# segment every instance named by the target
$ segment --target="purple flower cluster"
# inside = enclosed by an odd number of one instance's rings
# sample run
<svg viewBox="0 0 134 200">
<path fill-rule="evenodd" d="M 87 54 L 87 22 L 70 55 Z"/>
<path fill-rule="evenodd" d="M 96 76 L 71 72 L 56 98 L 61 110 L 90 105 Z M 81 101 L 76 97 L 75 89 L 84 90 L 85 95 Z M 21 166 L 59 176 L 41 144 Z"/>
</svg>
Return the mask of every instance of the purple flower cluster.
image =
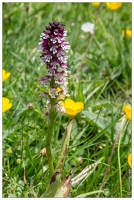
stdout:
<svg viewBox="0 0 134 200">
<path fill-rule="evenodd" d="M 67 69 L 67 57 L 65 52 L 67 52 L 70 47 L 65 39 L 67 32 L 64 28 L 64 25 L 62 25 L 58 22 L 54 21 L 49 23 L 50 26 L 46 26 L 46 30 L 41 34 L 40 38 L 39 47 L 38 51 L 42 53 L 40 57 L 42 62 L 46 64 L 46 68 L 48 73 L 48 75 L 39 79 L 40 83 L 44 85 L 46 87 L 48 87 L 49 95 L 53 98 L 57 98 L 59 94 L 64 96 L 68 96 L 67 95 L 66 85 L 68 84 L 67 77 L 68 72 Z M 57 92 L 57 88 L 60 88 L 60 92 Z"/>
</svg>

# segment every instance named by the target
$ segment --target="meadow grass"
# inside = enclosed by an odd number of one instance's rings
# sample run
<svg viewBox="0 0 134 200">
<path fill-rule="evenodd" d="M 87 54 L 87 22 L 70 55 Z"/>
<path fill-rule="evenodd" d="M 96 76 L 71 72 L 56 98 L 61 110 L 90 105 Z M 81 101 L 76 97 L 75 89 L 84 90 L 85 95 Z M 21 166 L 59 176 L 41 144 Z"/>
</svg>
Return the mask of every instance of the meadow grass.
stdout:
<svg viewBox="0 0 134 200">
<path fill-rule="evenodd" d="M 42 157 L 40 153 L 41 149 L 45 147 L 47 127 L 47 122 L 44 113 L 44 103 L 40 96 L 41 91 L 38 81 L 39 78 L 46 75 L 45 65 L 41 65 L 40 59 L 40 55 L 37 51 L 39 39 L 41 33 L 49 23 L 55 20 L 65 25 L 68 32 L 67 39 L 71 47 L 68 53 L 68 60 L 69 82 L 68 88 L 70 96 L 74 101 L 82 101 L 84 104 L 84 110 L 75 117 L 71 134 L 70 144 L 64 168 L 64 178 L 76 166 L 76 170 L 73 176 L 77 175 L 86 166 L 92 164 L 101 158 L 104 158 L 98 166 L 93 170 L 92 174 L 71 188 L 69 196 L 74 197 L 81 195 L 88 197 L 96 197 L 108 165 L 108 161 L 113 145 L 121 124 L 124 114 L 122 110 L 124 103 L 131 105 L 131 69 L 132 47 L 131 39 L 122 35 L 122 30 L 131 29 L 132 18 L 131 14 L 132 10 L 132 3 L 123 3 L 122 7 L 115 11 L 109 10 L 104 2 L 100 10 L 89 3 L 34 3 L 3 3 L 3 67 L 5 70 L 11 72 L 11 76 L 7 81 L 3 83 L 3 96 L 9 98 L 13 105 L 11 109 L 3 114 L 3 155 L 3 197 L 39 197 L 45 192 L 49 179 L 48 162 L 46 157 Z M 121 132 L 121 137 L 119 149 L 117 144 L 110 165 L 110 171 L 107 175 L 100 197 L 131 197 L 131 170 L 127 162 L 127 157 L 131 150 L 131 124 L 128 120 Z M 57 120 L 52 145 L 52 152 L 54 160 L 54 165 L 56 165 L 60 151 L 62 137 L 68 122 L 68 117 L 64 115 L 60 115 Z M 80 66 L 90 40 L 91 35 L 82 31 L 80 26 L 87 21 L 96 24 L 96 30 L 89 49 L 80 68 Z M 82 157 L 82 163 L 78 163 L 77 158 Z M 33 103 L 33 108 L 29 108 L 29 103 Z M 120 186 L 120 171 L 122 181 Z M 118 166 L 120 157 L 120 168 Z"/>
</svg>

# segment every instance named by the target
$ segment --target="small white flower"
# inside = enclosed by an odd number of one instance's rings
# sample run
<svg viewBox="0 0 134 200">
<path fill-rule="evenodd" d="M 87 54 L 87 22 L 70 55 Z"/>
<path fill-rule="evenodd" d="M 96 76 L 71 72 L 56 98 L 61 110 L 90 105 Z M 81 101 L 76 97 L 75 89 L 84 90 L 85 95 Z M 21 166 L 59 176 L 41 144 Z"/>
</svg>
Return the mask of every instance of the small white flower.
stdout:
<svg viewBox="0 0 134 200">
<path fill-rule="evenodd" d="M 81 29 L 85 32 L 91 32 L 89 33 L 93 34 L 95 29 L 95 25 L 93 23 L 88 22 L 84 23 L 81 27 Z"/>
<path fill-rule="evenodd" d="M 57 69 L 58 66 L 59 68 L 60 64 L 59 63 L 54 61 L 54 62 L 51 63 L 52 69 Z"/>
<path fill-rule="evenodd" d="M 57 53 L 57 50 L 55 50 L 59 47 L 56 45 L 54 47 L 53 45 L 50 49 L 50 51 L 53 51 L 53 54 Z"/>
<path fill-rule="evenodd" d="M 43 61 L 46 62 L 50 62 L 50 61 L 52 58 L 52 56 L 50 55 L 46 55 L 43 57 Z"/>
</svg>

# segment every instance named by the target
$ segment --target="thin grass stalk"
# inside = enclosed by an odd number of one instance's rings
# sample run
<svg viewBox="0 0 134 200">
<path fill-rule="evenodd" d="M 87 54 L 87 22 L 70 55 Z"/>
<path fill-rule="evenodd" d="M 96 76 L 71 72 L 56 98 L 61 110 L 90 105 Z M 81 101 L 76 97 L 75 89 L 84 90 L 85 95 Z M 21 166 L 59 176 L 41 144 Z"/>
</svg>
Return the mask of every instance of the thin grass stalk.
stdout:
<svg viewBox="0 0 134 200">
<path fill-rule="evenodd" d="M 121 173 L 121 169 L 120 156 L 120 150 L 121 138 L 122 134 L 120 134 L 118 145 L 118 160 L 119 174 L 120 188 L 120 196 L 122 199 L 122 184 Z"/>
</svg>

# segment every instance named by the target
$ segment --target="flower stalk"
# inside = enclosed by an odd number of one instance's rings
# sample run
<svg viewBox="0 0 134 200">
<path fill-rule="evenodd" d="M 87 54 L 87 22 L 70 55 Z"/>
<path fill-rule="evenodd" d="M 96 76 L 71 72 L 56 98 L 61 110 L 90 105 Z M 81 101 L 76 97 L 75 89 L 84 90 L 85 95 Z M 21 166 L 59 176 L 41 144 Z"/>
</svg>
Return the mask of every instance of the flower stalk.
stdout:
<svg viewBox="0 0 134 200">
<path fill-rule="evenodd" d="M 61 179 L 62 175 L 62 170 L 66 157 L 67 152 L 69 145 L 71 130 L 72 130 L 73 120 L 72 118 L 84 108 L 84 104 L 81 102 L 75 102 L 70 99 L 66 99 L 65 102 L 62 102 L 63 99 L 68 96 L 67 86 L 68 82 L 67 78 L 68 74 L 67 67 L 67 58 L 66 53 L 70 47 L 65 39 L 67 31 L 65 30 L 63 25 L 58 22 L 54 21 L 49 23 L 49 26 L 46 26 L 46 30 L 41 34 L 40 39 L 38 52 L 42 52 L 40 58 L 43 64 L 46 64 L 46 68 L 48 73 L 45 77 L 41 77 L 38 82 L 44 86 L 44 90 L 41 94 L 41 98 L 47 98 L 45 107 L 46 107 L 45 111 L 48 121 L 48 129 L 46 135 L 46 152 L 48 160 L 48 165 L 49 169 L 50 179 L 48 186 L 45 193 L 42 197 L 46 196 L 47 197 L 53 197 L 59 194 L 59 186 L 62 181 Z M 51 148 L 54 130 L 56 123 L 56 119 L 59 113 L 66 113 L 71 119 L 65 131 L 62 142 L 61 148 L 61 152 L 59 156 L 59 159 L 57 163 L 56 168 L 54 168 L 52 153 Z M 66 196 L 66 189 L 69 193 L 70 187 L 70 182 L 68 187 L 68 184 L 67 187 L 61 196 L 62 197 Z M 69 178 L 68 180 L 70 180 L 70 176 Z"/>
<path fill-rule="evenodd" d="M 50 147 L 51 143 L 51 140 L 54 127 L 55 121 L 54 123 L 55 117 L 54 119 L 55 114 L 55 110 L 54 112 L 52 108 L 50 111 L 48 126 L 48 130 L 46 136 L 46 145 L 47 155 L 49 168 L 50 174 L 50 178 L 54 173 L 54 168 L 52 154 L 51 149 L 51 145 Z"/>
<path fill-rule="evenodd" d="M 64 99 L 67 95 L 67 91 L 66 87 L 68 83 L 67 80 L 67 57 L 65 53 L 66 52 L 67 52 L 70 47 L 65 39 L 66 33 L 68 32 L 64 29 L 64 25 L 62 25 L 58 22 L 54 21 L 49 23 L 49 26 L 46 26 L 46 30 L 41 34 L 40 38 L 39 47 L 38 51 L 42 53 L 41 54 L 40 58 L 43 64 L 46 64 L 46 68 L 48 73 L 49 74 L 44 77 L 40 78 L 39 81 L 44 87 L 44 91 L 41 95 L 42 99 L 44 97 L 48 99 L 46 102 L 46 106 L 45 113 L 48 119 L 48 130 L 46 134 L 46 151 L 48 160 L 48 164 L 50 173 L 50 177 L 52 177 L 54 173 L 54 168 L 52 154 L 51 150 L 52 138 L 54 130 L 55 124 L 55 120 L 58 114 L 58 113 L 62 113 L 66 110 L 61 106 L 61 99 Z"/>
</svg>

